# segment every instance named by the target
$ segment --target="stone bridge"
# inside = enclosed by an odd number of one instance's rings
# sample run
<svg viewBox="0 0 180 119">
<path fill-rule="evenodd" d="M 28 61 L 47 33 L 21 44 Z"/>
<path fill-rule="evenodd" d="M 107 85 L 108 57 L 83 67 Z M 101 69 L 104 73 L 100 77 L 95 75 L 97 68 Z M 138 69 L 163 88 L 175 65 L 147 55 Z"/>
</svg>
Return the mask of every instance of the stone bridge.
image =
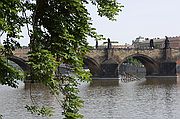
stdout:
<svg viewBox="0 0 180 119">
<path fill-rule="evenodd" d="M 131 57 L 137 59 L 145 66 L 146 70 L 146 75 L 167 75 L 171 76 L 172 75 L 176 75 L 176 67 L 177 63 L 179 66 L 180 62 L 180 49 L 129 49 L 109 48 L 106 48 L 102 49 L 93 49 L 88 52 L 85 57 L 84 60 L 85 65 L 89 67 L 91 74 L 92 72 L 93 77 L 107 77 L 105 78 L 112 77 L 118 77 L 120 72 L 119 73 L 119 68 L 123 62 L 124 62 L 129 58 Z M 23 49 L 18 49 L 14 52 L 14 56 L 9 57 L 9 59 L 17 64 L 26 72 L 28 72 L 30 68 L 29 67 L 26 62 L 28 59 L 27 54 L 29 50 L 30 49 L 27 48 Z"/>
<path fill-rule="evenodd" d="M 8 59 L 12 61 L 21 67 L 21 69 L 25 72 L 29 72 L 30 70 L 30 68 L 28 64 L 27 65 L 28 57 L 27 53 L 29 52 L 29 48 L 23 48 L 21 49 L 17 49 L 13 52 L 13 56 L 8 57 Z"/>
<path fill-rule="evenodd" d="M 94 77 L 118 77 L 119 73 L 119 68 L 123 62 L 125 62 L 127 59 L 132 57 L 133 58 L 137 59 L 145 66 L 146 70 L 146 75 L 167 75 L 171 76 L 172 75 L 176 75 L 176 64 L 180 64 L 180 49 L 133 49 L 122 49 L 114 48 L 106 49 L 108 48 L 104 49 L 99 49 L 89 50 L 91 51 L 87 53 L 85 58 L 84 61 L 86 65 L 87 65 Z"/>
</svg>

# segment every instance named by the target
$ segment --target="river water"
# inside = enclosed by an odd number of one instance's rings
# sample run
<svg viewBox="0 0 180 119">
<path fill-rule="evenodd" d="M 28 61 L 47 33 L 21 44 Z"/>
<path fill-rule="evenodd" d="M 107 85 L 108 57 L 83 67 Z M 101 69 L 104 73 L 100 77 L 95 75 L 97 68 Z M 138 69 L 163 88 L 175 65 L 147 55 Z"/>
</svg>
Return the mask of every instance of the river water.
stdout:
<svg viewBox="0 0 180 119">
<path fill-rule="evenodd" d="M 83 113 L 85 119 L 180 119 L 180 85 L 179 78 L 167 78 L 164 80 L 161 78 L 154 79 L 150 78 L 151 79 L 144 79 L 132 81 L 109 81 L 95 80 L 91 84 L 87 83 L 83 83 L 79 87 L 80 91 L 81 91 L 79 95 L 83 98 L 84 102 L 84 108 L 81 109 L 81 113 Z M 40 84 L 31 84 L 31 89 L 29 84 L 25 84 L 20 82 L 19 88 L 15 89 L 11 88 L 7 86 L 0 86 L 0 114 L 2 114 L 4 119 L 62 119 L 61 111 L 62 111 L 55 97 L 50 94 L 46 87 Z M 34 101 L 39 105 L 45 105 L 50 106 L 54 108 L 54 116 L 49 118 L 31 114 L 31 113 L 26 111 L 25 107 L 27 104 L 30 105 L 33 103 L 30 97 L 30 91 Z"/>
</svg>

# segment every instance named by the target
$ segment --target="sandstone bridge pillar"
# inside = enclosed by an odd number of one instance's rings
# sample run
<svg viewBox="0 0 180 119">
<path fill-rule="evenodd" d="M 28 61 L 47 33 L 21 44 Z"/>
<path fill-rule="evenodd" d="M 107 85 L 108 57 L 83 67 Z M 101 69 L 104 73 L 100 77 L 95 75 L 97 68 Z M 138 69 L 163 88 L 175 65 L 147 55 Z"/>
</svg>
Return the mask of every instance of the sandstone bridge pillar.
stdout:
<svg viewBox="0 0 180 119">
<path fill-rule="evenodd" d="M 170 43 L 167 36 L 166 37 L 165 41 L 164 45 L 165 45 L 163 49 L 162 56 L 162 62 L 160 64 L 159 74 L 164 76 L 168 75 L 166 76 L 175 76 L 176 74 L 176 62 L 172 60 L 172 56 L 171 52 Z"/>
<path fill-rule="evenodd" d="M 172 48 L 164 48 L 162 52 L 162 59 L 160 65 L 159 71 L 159 75 L 166 76 L 176 76 L 176 62 L 172 60 L 171 49 Z"/>
<path fill-rule="evenodd" d="M 110 78 L 118 78 L 119 76 L 118 68 L 119 64 L 114 60 L 111 58 L 106 60 L 101 64 L 102 72 L 101 76 L 103 77 Z"/>
</svg>

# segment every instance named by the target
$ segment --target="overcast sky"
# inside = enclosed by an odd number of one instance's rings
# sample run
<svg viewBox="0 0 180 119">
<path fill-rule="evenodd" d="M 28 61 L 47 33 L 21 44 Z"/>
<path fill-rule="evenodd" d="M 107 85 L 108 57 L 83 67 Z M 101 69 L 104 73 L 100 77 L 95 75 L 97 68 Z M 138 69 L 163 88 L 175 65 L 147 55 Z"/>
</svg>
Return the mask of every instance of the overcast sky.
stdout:
<svg viewBox="0 0 180 119">
<path fill-rule="evenodd" d="M 114 41 L 118 41 L 121 45 L 127 43 L 131 44 L 133 40 L 139 36 L 150 38 L 157 38 L 155 37 L 163 38 L 166 36 L 170 37 L 171 36 L 180 36 L 180 0 L 118 0 L 118 2 L 121 2 L 124 6 L 123 11 L 119 13 L 119 17 L 118 15 L 117 20 L 118 21 L 112 22 L 105 18 L 98 17 L 93 7 L 89 7 L 89 9 L 93 18 L 94 27 L 96 27 L 98 32 L 99 33 L 104 34 L 104 36 L 109 38 Z M 88 40 L 91 44 L 95 44 L 94 40 L 90 39 Z"/>
<path fill-rule="evenodd" d="M 118 14 L 120 15 L 116 17 L 118 21 L 109 21 L 107 18 L 103 17 L 99 17 L 97 14 L 95 7 L 89 6 L 88 7 L 89 10 L 93 19 L 93 26 L 97 28 L 97 32 L 101 34 L 104 34 L 105 37 L 109 38 L 113 41 L 117 41 L 121 44 L 123 44 L 127 43 L 131 44 L 133 39 L 134 40 L 139 36 L 151 38 L 159 37 L 160 38 L 164 38 L 164 36 L 180 36 L 180 0 L 118 0 L 118 2 L 121 2 L 124 6 L 123 11 Z M 20 40 L 21 45 L 26 45 L 30 42 L 26 40 Z M 94 39 L 89 39 L 88 42 L 92 45 L 96 44 L 95 43 Z M 26 36 L 25 39 L 29 39 Z"/>
</svg>

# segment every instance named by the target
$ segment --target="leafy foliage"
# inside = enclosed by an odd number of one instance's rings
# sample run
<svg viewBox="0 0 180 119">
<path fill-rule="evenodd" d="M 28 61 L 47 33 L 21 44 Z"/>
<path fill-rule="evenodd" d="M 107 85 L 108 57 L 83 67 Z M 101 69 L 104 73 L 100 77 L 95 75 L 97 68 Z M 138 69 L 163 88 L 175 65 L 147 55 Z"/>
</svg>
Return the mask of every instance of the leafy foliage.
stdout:
<svg viewBox="0 0 180 119">
<path fill-rule="evenodd" d="M 17 81 L 18 79 L 22 80 L 22 74 L 21 72 L 16 70 L 13 66 L 8 64 L 7 57 L 11 56 L 12 55 L 12 51 L 16 49 L 14 48 L 20 47 L 20 44 L 14 39 L 20 39 L 21 37 L 20 33 L 22 32 L 21 29 L 22 26 L 24 26 L 24 23 L 27 23 L 24 17 L 18 14 L 24 9 L 23 7 L 23 3 L 19 0 L 1 0 L 0 3 L 0 30 L 1 36 L 0 34 L 1 41 L 3 40 L 3 47 L 0 48 L 0 83 L 4 85 L 8 85 L 13 87 L 17 87 Z M 4 39 L 1 38 L 1 37 L 3 33 L 6 35 L 6 38 Z"/>
<path fill-rule="evenodd" d="M 133 65 L 138 66 L 142 66 L 142 63 L 137 59 L 131 57 L 127 59 L 127 62 Z"/>
<path fill-rule="evenodd" d="M 91 19 L 90 15 L 85 5 L 91 3 L 97 7 L 100 16 L 105 16 L 111 20 L 115 20 L 114 17 L 120 11 L 123 6 L 115 0 L 31 0 L 27 1 L 21 0 L 1 0 L 0 5 L 0 13 L 2 13 L 0 16 L 0 32 L 6 33 L 6 38 L 3 43 L 4 45 L 3 54 L 7 57 L 12 54 L 12 51 L 17 47 L 19 47 L 19 43 L 14 40 L 21 37 L 21 28 L 26 24 L 30 38 L 30 45 L 31 52 L 29 52 L 29 64 L 31 67 L 31 71 L 28 75 L 34 80 L 40 81 L 49 87 L 54 95 L 58 95 L 61 92 L 64 96 L 62 102 L 63 111 L 64 119 L 75 119 L 84 117 L 79 113 L 79 108 L 83 106 L 83 101 L 77 95 L 79 91 L 77 87 L 79 85 L 79 81 L 89 81 L 91 74 L 83 70 L 83 58 L 89 48 L 88 46 L 87 39 L 88 36 L 92 37 L 98 40 L 103 38 L 102 35 L 98 35 L 95 30 L 92 26 Z M 25 107 L 32 112 L 37 113 L 43 115 L 47 112 L 44 108 L 39 110 L 38 107 L 30 106 Z M 63 74 L 57 70 L 61 64 L 66 64 L 69 73 Z M 2 67 L 8 69 L 7 72 L 17 73 L 16 71 L 5 65 L 5 61 L 1 60 Z M 11 79 L 14 77 L 19 78 L 18 75 L 13 75 L 7 78 Z M 31 14 L 28 16 L 26 15 L 26 11 L 30 11 Z M 10 82 L 1 84 L 12 84 L 17 82 Z M 2 79 L 5 79 L 6 75 L 2 75 Z M 27 26 L 32 25 L 31 29 Z"/>
<path fill-rule="evenodd" d="M 115 1 L 117 0 L 91 0 L 92 4 L 96 5 L 98 10 L 99 15 L 102 17 L 102 16 L 106 16 L 106 17 L 110 19 L 108 20 L 117 20 L 113 17 L 116 15 L 118 15 L 118 12 L 121 11 L 121 8 L 124 7 L 124 6 L 117 2 Z"/>
<path fill-rule="evenodd" d="M 11 54 L 15 47 L 19 47 L 20 46 L 19 43 L 14 39 L 20 39 L 22 36 L 19 34 L 23 31 L 21 31 L 21 27 L 25 25 L 23 24 L 27 22 L 26 21 L 24 17 L 19 15 L 20 11 L 21 13 L 24 8 L 22 2 L 19 0 L 1 0 L 0 3 L 0 32 L 5 33 L 6 33 L 6 39 L 3 40 L 4 47 L 6 52 L 5 52 L 7 56 L 7 54 Z"/>
<path fill-rule="evenodd" d="M 19 87 L 18 86 L 17 78 L 18 80 L 22 80 L 23 78 L 23 76 L 20 71 L 15 69 L 14 67 L 7 63 L 7 60 L 6 62 L 5 58 L 0 57 L 0 84 L 5 85 L 7 85 L 15 88 Z"/>
<path fill-rule="evenodd" d="M 34 113 L 38 115 L 45 116 L 49 116 L 49 117 L 53 115 L 53 113 L 52 108 L 43 106 L 42 107 L 34 106 L 30 106 L 26 105 L 25 108 L 32 113 Z"/>
</svg>

